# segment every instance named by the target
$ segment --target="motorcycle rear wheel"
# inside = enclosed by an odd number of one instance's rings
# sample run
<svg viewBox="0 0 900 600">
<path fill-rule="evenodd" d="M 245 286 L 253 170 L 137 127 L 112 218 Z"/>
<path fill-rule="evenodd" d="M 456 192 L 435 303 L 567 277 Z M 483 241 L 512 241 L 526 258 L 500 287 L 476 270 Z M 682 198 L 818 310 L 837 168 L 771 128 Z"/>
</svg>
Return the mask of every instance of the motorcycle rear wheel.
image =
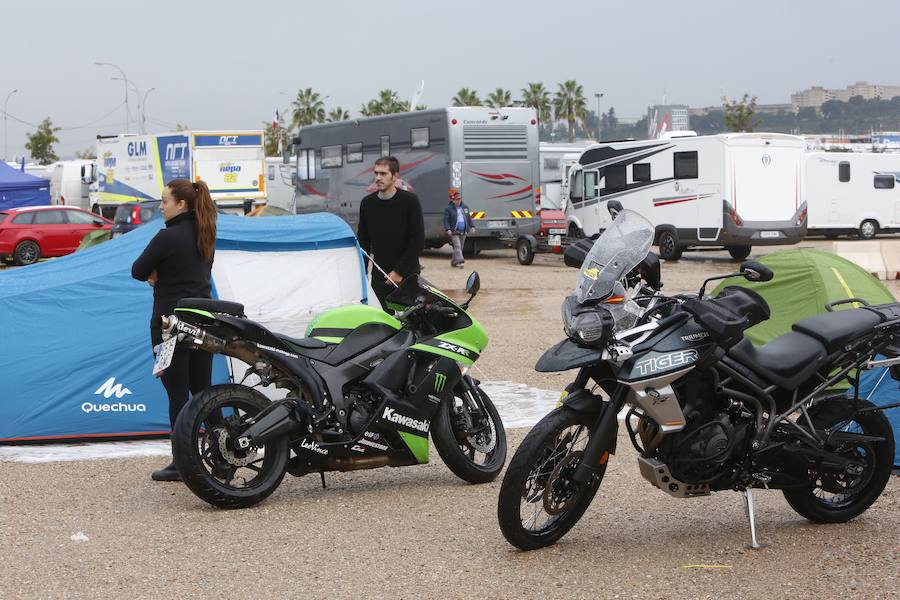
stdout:
<svg viewBox="0 0 900 600">
<path fill-rule="evenodd" d="M 473 386 L 479 398 L 472 398 L 477 409 L 474 413 L 469 411 L 463 397 L 468 393 L 464 384 L 460 383 L 455 390 L 452 401 L 442 401 L 437 411 L 432 430 L 432 439 L 440 457 L 450 470 L 460 478 L 469 483 L 486 483 L 494 480 L 503 468 L 507 454 L 507 446 L 505 429 L 496 407 L 486 393 L 478 386 Z"/>
<path fill-rule="evenodd" d="M 586 485 L 579 485 L 571 479 L 589 439 L 591 428 L 597 417 L 577 412 L 563 406 L 548 414 L 527 434 L 510 463 L 503 480 L 498 501 L 498 521 L 504 537 L 514 546 L 522 550 L 531 550 L 551 545 L 568 532 L 579 520 L 593 499 L 601 483 L 605 468 Z"/>
<path fill-rule="evenodd" d="M 809 486 L 785 489 L 783 493 L 788 503 L 797 513 L 811 521 L 821 523 L 842 523 L 854 518 L 869 508 L 881 494 L 890 478 L 894 455 L 894 444 L 893 431 L 890 423 L 881 411 L 870 411 L 854 415 L 853 402 L 849 399 L 825 401 L 809 409 L 810 419 L 818 430 L 847 432 L 886 438 L 880 442 L 845 442 L 835 452 L 841 455 L 863 463 L 863 472 L 856 476 L 815 474 L 815 479 Z M 875 406 L 866 400 L 859 400 L 860 409 Z"/>
<path fill-rule="evenodd" d="M 178 416 L 172 436 L 173 457 L 184 482 L 194 494 L 211 505 L 222 508 L 244 508 L 257 504 L 269 496 L 280 484 L 285 474 L 289 451 L 287 441 L 283 438 L 270 441 L 261 448 L 238 449 L 234 443 L 233 432 L 238 431 L 243 424 L 269 406 L 270 402 L 263 394 L 249 387 L 233 384 L 211 386 L 191 399 Z"/>
</svg>

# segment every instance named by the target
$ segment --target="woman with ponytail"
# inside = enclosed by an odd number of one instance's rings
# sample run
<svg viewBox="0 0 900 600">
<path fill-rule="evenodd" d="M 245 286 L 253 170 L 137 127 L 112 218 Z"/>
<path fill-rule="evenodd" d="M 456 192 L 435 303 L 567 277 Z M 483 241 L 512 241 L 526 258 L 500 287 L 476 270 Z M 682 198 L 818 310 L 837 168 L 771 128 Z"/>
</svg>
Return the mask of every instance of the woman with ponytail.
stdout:
<svg viewBox="0 0 900 600">
<path fill-rule="evenodd" d="M 206 185 L 203 181 L 192 182 L 186 179 L 176 179 L 169 182 L 163 190 L 160 208 L 165 222 L 165 228 L 159 231 L 132 266 L 132 275 L 135 279 L 148 282 L 153 288 L 153 309 L 150 325 L 151 342 L 155 349 L 161 342 L 161 317 L 172 313 L 180 299 L 192 297 L 209 298 L 211 290 L 211 270 L 214 256 L 216 233 L 216 209 Z M 173 427 L 179 412 L 191 395 L 198 393 L 211 385 L 212 355 L 204 351 L 177 347 L 170 365 L 160 376 L 168 396 L 170 423 Z M 175 466 L 172 462 L 166 468 L 152 472 L 152 479 L 160 481 L 177 481 L 181 479 Z"/>
</svg>

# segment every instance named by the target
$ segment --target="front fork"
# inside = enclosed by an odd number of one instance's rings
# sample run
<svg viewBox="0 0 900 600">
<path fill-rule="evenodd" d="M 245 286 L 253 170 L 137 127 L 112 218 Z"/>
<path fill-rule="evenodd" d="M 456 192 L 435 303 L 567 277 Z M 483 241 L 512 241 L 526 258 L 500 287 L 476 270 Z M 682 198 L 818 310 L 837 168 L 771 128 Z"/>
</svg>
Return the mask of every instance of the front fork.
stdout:
<svg viewBox="0 0 900 600">
<path fill-rule="evenodd" d="M 600 476 L 608 460 L 610 454 L 615 454 L 618 426 L 618 414 L 624 405 L 629 389 L 623 385 L 619 385 L 613 393 L 609 401 L 600 403 L 601 411 L 592 429 L 580 462 L 574 473 L 573 478 L 576 482 L 583 485 L 588 483 L 594 476 Z M 567 400 L 571 397 L 574 403 L 583 404 L 576 399 L 579 393 L 575 392 L 568 395 Z M 574 387 L 583 378 L 583 370 L 574 384 L 567 389 Z M 583 392 L 587 393 L 583 386 L 588 378 L 584 377 L 585 381 L 579 386 Z"/>
</svg>

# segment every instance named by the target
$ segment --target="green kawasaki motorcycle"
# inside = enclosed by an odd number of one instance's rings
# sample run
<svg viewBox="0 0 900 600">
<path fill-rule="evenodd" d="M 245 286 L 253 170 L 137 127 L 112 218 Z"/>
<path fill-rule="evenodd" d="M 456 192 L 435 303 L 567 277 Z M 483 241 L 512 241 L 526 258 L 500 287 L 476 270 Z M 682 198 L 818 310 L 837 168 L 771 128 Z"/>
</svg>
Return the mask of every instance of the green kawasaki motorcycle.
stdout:
<svg viewBox="0 0 900 600">
<path fill-rule="evenodd" d="M 157 358 L 156 373 L 167 367 L 176 344 L 234 357 L 249 365 L 246 377 L 256 374 L 261 385 L 286 389 L 286 397 L 272 402 L 254 386 L 235 384 L 214 385 L 194 397 L 180 413 L 172 434 L 173 457 L 185 483 L 200 499 L 222 508 L 250 507 L 272 494 L 287 472 L 297 477 L 313 472 L 323 473 L 428 463 L 430 432 L 440 456 L 455 475 L 472 484 L 492 481 L 503 468 L 507 452 L 505 430 L 495 406 L 467 371 L 489 342 L 485 330 L 465 311 L 479 289 L 479 277 L 474 271 L 467 282 L 468 301 L 458 305 L 419 276 L 409 276 L 386 300 L 396 316 L 365 305 L 350 305 L 327 311 L 311 322 L 304 339 L 278 334 L 245 317 L 241 304 L 207 299 L 182 299 L 173 315 L 163 318 L 164 341 Z"/>
</svg>

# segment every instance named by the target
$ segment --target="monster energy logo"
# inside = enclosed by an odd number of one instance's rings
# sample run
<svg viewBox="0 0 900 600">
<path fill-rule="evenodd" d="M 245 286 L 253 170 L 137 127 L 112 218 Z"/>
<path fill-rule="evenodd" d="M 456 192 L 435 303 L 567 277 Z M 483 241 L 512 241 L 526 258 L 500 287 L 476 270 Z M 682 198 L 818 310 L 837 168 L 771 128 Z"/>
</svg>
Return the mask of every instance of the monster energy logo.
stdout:
<svg viewBox="0 0 900 600">
<path fill-rule="evenodd" d="M 439 373 L 435 374 L 435 380 L 434 391 L 438 393 L 442 391 L 445 385 L 446 381 L 446 375 Z"/>
</svg>

